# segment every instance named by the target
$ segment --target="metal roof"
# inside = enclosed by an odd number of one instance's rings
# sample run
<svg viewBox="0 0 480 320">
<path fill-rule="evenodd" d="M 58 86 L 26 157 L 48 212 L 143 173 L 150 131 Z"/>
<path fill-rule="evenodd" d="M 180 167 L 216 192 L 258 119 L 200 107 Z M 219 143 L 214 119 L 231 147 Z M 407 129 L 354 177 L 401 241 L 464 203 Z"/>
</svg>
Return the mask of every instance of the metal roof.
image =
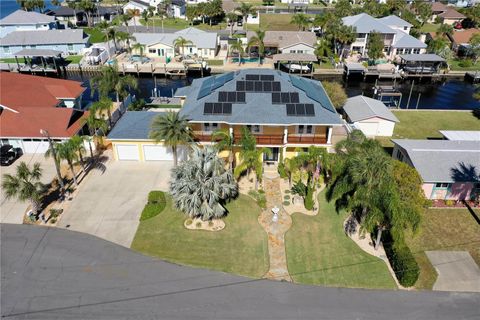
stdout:
<svg viewBox="0 0 480 320">
<path fill-rule="evenodd" d="M 403 55 L 399 55 L 402 60 L 409 61 L 429 62 L 445 62 L 445 59 L 435 54 L 407 54 Z"/>
<path fill-rule="evenodd" d="M 390 15 L 385 17 L 380 18 L 376 19 L 383 23 L 389 26 L 410 27 L 413 25 L 408 22 L 395 15 Z"/>
<path fill-rule="evenodd" d="M 14 54 L 16 56 L 24 56 L 31 57 L 36 56 L 51 57 L 55 57 L 61 55 L 62 51 L 53 50 L 45 49 L 24 49 Z"/>
<path fill-rule="evenodd" d="M 147 111 L 127 111 L 119 120 L 111 131 L 108 135 L 108 139 L 113 140 L 146 140 L 150 139 L 149 136 L 151 124 L 156 116 L 160 116 L 164 113 L 161 112 Z"/>
<path fill-rule="evenodd" d="M 173 33 L 135 33 L 132 35 L 136 38 L 136 42 L 149 46 L 159 43 L 174 47 L 174 42 L 177 38 L 182 37 L 190 41 L 198 48 L 216 48 L 217 44 L 217 34 L 213 32 L 207 32 L 193 28 L 189 28 Z"/>
<path fill-rule="evenodd" d="M 440 140 L 422 140 L 396 139 L 392 141 L 406 152 L 412 164 L 425 182 L 435 183 L 474 182 L 480 181 L 480 141 L 462 141 Z"/>
<path fill-rule="evenodd" d="M 439 131 L 447 140 L 460 141 L 480 141 L 480 131 L 465 131 L 445 130 L 441 130 Z"/>
<path fill-rule="evenodd" d="M 199 93 L 205 89 L 204 82 L 212 82 L 213 76 L 194 80 L 191 86 L 178 89 L 175 96 L 183 96 L 187 99 L 179 112 L 193 122 L 219 122 L 233 124 L 288 125 L 304 124 L 321 125 L 342 125 L 342 121 L 325 92 L 320 82 L 295 76 L 279 71 L 267 69 L 243 69 L 234 73 L 234 78 L 217 88 L 212 89 L 204 95 Z M 204 103 L 219 102 L 219 91 L 236 92 L 236 81 L 245 79 L 247 74 L 273 75 L 275 80 L 281 83 L 281 92 L 294 92 L 298 93 L 300 103 L 314 104 L 315 116 L 287 116 L 285 104 L 272 104 L 272 92 L 246 92 L 245 103 L 233 103 L 231 114 L 204 114 Z M 292 79 L 303 79 L 298 82 L 307 85 L 301 89 L 292 83 Z"/>
<path fill-rule="evenodd" d="M 427 46 L 425 43 L 410 35 L 405 33 L 405 32 L 398 30 L 397 29 L 396 34 L 397 34 L 395 42 L 392 45 L 392 47 L 397 48 L 426 48 Z"/>
<path fill-rule="evenodd" d="M 343 24 L 349 26 L 355 27 L 357 33 L 368 33 L 376 31 L 382 33 L 387 33 L 391 34 L 396 32 L 391 28 L 383 23 L 369 15 L 364 13 L 353 16 L 349 16 L 342 18 Z"/>
<path fill-rule="evenodd" d="M 398 118 L 390 111 L 384 103 L 378 100 L 363 96 L 357 96 L 348 98 L 343 108 L 346 113 L 352 122 L 362 121 L 374 117 L 378 117 L 387 120 L 395 122 L 399 122 Z"/>
<path fill-rule="evenodd" d="M 4 18 L 0 20 L 0 25 L 22 25 L 43 24 L 48 24 L 55 21 L 55 18 L 47 15 L 32 11 L 17 10 Z"/>
<path fill-rule="evenodd" d="M 48 30 L 26 31 L 15 31 L 8 34 L 1 39 L 0 45 L 3 46 L 26 45 L 65 44 L 87 43 L 88 37 L 83 31 L 82 29 L 65 29 L 61 30 Z"/>
</svg>

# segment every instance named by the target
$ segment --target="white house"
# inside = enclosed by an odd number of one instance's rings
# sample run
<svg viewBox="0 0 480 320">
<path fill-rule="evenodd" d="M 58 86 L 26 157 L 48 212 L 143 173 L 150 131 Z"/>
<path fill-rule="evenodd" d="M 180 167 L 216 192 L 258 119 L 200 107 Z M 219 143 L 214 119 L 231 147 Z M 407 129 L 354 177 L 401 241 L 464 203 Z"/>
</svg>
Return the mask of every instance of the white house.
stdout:
<svg viewBox="0 0 480 320">
<path fill-rule="evenodd" d="M 36 12 L 30 11 L 18 10 L 0 20 L 0 37 L 3 37 L 12 32 L 17 31 L 29 31 L 44 30 L 57 29 L 57 23 L 54 17 L 43 14 Z"/>
<path fill-rule="evenodd" d="M 342 18 L 343 24 L 355 28 L 357 35 L 355 41 L 348 46 L 348 51 L 361 53 L 362 55 L 366 55 L 368 51 L 367 46 L 369 34 L 375 32 L 380 33 L 383 39 L 384 45 L 384 54 L 387 59 L 392 59 L 399 54 L 414 54 L 425 53 L 427 45 L 409 34 L 412 25 L 396 16 L 393 15 L 381 18 L 374 18 L 367 14 L 363 13 L 356 15 Z"/>
<path fill-rule="evenodd" d="M 84 48 L 88 47 L 89 43 L 89 36 L 85 34 L 82 29 L 66 29 L 62 30 L 50 30 L 28 31 L 15 31 L 8 34 L 0 40 L 0 58 L 7 58 L 14 57 L 16 53 L 24 49 L 43 49 L 61 51 L 65 55 L 76 55 L 81 53 Z"/>
<path fill-rule="evenodd" d="M 395 125 L 399 120 L 381 101 L 363 96 L 356 96 L 348 99 L 343 108 L 345 114 L 348 122 L 352 124 L 357 129 L 361 130 L 365 135 L 370 137 L 381 136 L 392 137 Z"/>
<path fill-rule="evenodd" d="M 176 50 L 180 52 L 175 52 L 174 44 L 175 40 L 181 37 L 192 42 L 183 48 L 183 53 L 186 55 L 196 55 L 199 57 L 207 59 L 212 59 L 216 56 L 218 44 L 218 38 L 217 33 L 204 31 L 191 27 L 186 29 L 178 31 L 174 33 L 134 33 L 137 42 L 143 44 L 145 47 L 145 55 L 152 58 L 159 57 L 167 59 L 168 58 L 172 58 L 177 54 L 182 52 L 182 47 Z"/>
<path fill-rule="evenodd" d="M 315 34 L 311 32 L 298 31 L 266 31 L 264 40 L 265 52 L 267 56 L 279 53 L 293 53 L 314 54 L 317 39 Z M 247 31 L 247 39 L 243 39 L 243 43 L 247 44 L 249 40 L 257 34 L 251 31 Z"/>
<path fill-rule="evenodd" d="M 158 6 L 164 2 L 164 0 L 131 0 L 123 6 L 123 11 L 125 12 L 129 10 L 137 10 L 141 13 L 149 8 L 149 7 L 158 8 Z M 168 7 L 169 9 L 167 13 L 169 16 L 177 18 L 185 18 L 186 4 L 184 0 L 170 0 Z"/>
</svg>

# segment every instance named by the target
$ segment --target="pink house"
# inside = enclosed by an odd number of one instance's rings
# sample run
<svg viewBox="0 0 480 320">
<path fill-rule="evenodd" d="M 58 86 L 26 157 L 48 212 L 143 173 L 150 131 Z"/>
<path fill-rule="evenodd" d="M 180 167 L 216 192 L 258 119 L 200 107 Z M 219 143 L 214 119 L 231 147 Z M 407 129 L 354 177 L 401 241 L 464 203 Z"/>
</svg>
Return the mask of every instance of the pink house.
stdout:
<svg viewBox="0 0 480 320">
<path fill-rule="evenodd" d="M 424 181 L 423 188 L 426 198 L 434 200 L 440 199 L 445 200 L 471 200 L 480 194 L 480 141 L 425 140 L 396 139 L 392 140 L 395 144 L 392 157 L 408 164 L 416 169 Z"/>
</svg>

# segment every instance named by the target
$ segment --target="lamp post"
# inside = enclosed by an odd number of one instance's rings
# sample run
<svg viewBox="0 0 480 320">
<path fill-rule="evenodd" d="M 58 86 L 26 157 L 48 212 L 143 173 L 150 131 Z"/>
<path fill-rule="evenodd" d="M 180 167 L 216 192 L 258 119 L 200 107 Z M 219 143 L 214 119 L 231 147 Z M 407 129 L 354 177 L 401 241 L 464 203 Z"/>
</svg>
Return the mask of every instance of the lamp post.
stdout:
<svg viewBox="0 0 480 320">
<path fill-rule="evenodd" d="M 53 142 L 47 130 L 41 129 L 40 128 L 40 133 L 48 139 L 50 150 L 51 148 L 52 156 L 53 156 L 57 174 L 57 178 L 58 178 L 61 189 L 61 193 L 63 193 L 63 191 L 65 188 L 65 187 L 62 176 L 61 175 L 59 164 L 59 161 L 58 161 L 56 152 L 54 147 Z"/>
</svg>

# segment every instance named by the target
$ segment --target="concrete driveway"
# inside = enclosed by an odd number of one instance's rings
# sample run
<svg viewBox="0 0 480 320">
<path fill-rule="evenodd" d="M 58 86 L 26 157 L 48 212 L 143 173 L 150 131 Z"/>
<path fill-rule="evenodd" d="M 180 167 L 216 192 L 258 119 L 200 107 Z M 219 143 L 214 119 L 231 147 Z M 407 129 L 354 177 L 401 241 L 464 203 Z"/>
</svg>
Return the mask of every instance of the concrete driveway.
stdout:
<svg viewBox="0 0 480 320">
<path fill-rule="evenodd" d="M 45 159 L 44 154 L 24 154 L 12 164 L 9 166 L 4 166 L 0 167 L 0 174 L 10 174 L 14 175 L 17 167 L 22 161 L 25 162 L 31 166 L 36 162 L 40 163 L 43 170 L 41 182 L 45 184 L 50 183 L 56 174 L 54 163 L 52 159 Z M 0 219 L 1 223 L 12 223 L 19 224 L 23 223 L 23 217 L 29 204 L 26 202 L 21 202 L 15 199 L 6 199 L 5 194 L 0 186 Z"/>
<path fill-rule="evenodd" d="M 58 226 L 94 235 L 129 248 L 138 227 L 140 214 L 146 202 L 149 191 L 154 190 L 168 190 L 168 184 L 173 163 L 169 161 L 149 162 L 144 163 L 140 162 L 118 161 L 112 160 L 106 163 L 106 171 L 102 172 L 97 170 L 90 172 L 86 179 L 81 185 L 78 193 L 66 209 L 60 221 Z"/>
<path fill-rule="evenodd" d="M 433 287 L 433 290 L 444 291 L 455 291 L 476 292 L 480 292 L 480 269 L 471 256 L 469 252 L 465 251 L 427 251 L 426 254 L 438 273 L 437 279 Z"/>
</svg>

